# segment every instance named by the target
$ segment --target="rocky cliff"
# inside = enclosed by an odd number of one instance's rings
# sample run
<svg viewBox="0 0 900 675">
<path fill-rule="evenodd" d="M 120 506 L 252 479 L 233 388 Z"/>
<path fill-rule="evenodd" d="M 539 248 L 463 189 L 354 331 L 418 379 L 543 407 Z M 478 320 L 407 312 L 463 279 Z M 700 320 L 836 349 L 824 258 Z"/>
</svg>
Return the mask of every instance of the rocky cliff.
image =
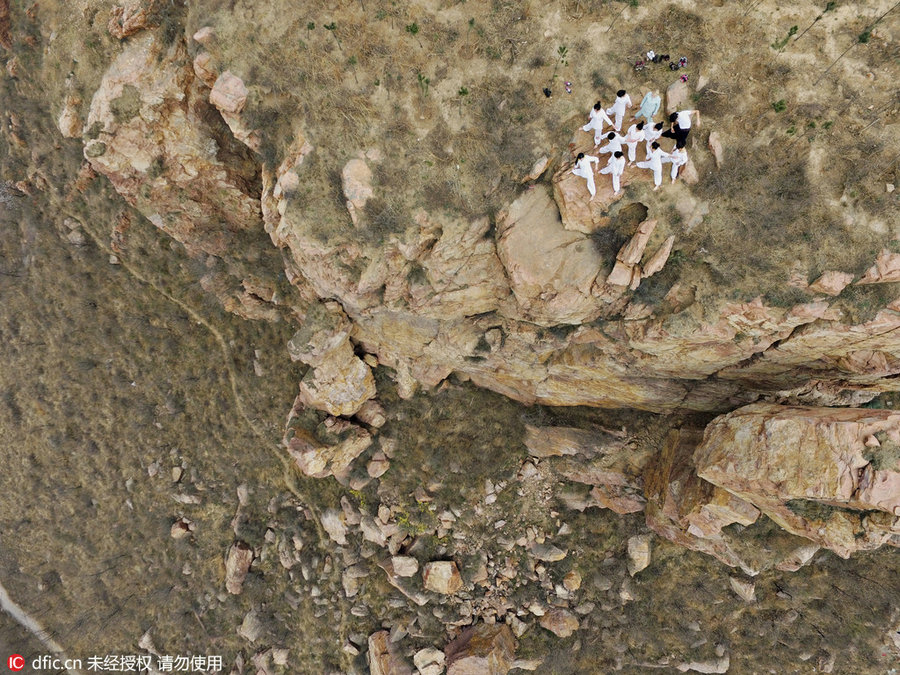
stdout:
<svg viewBox="0 0 900 675">
<path fill-rule="evenodd" d="M 76 176 L 29 153 L 28 123 L 8 112 L 4 141 L 19 163 L 8 190 L 31 195 L 64 183 L 58 203 L 71 203 L 103 180 L 136 212 L 183 247 L 205 292 L 241 318 L 293 326 L 286 357 L 305 366 L 283 444 L 300 473 L 360 489 L 385 474 L 398 448 L 379 431 L 391 413 L 379 400 L 388 380 L 401 399 L 465 381 L 529 405 L 630 409 L 672 415 L 668 431 L 652 441 L 594 426 L 529 425 L 524 446 L 561 482 L 591 487 L 579 506 L 643 513 L 651 531 L 755 575 L 766 569 L 797 570 L 822 546 L 842 556 L 900 542 L 900 415 L 860 406 L 890 402 L 900 374 L 900 261 L 896 199 L 896 103 L 886 91 L 860 92 L 875 80 L 896 81 L 896 26 L 874 15 L 857 39 L 873 49 L 846 57 L 835 49 L 836 27 L 824 45 L 807 40 L 793 62 L 777 44 L 743 60 L 702 37 L 736 30 L 733 13 L 715 13 L 705 22 L 679 5 L 635 10 L 649 37 L 657 24 L 693 27 L 669 35 L 699 63 L 688 80 L 667 86 L 667 108 L 699 107 L 704 123 L 693 131 L 681 181 L 651 193 L 645 172 L 629 166 L 619 196 L 604 181 L 594 201 L 571 170 L 574 153 L 593 149 L 580 119 L 598 95 L 606 100 L 617 87 L 560 46 L 551 62 L 526 44 L 561 20 L 560 10 L 504 11 L 505 38 L 465 21 L 458 6 L 435 7 L 400 31 L 396 10 L 380 9 L 372 22 L 362 2 L 331 23 L 308 21 L 286 6 L 132 0 L 120 6 L 84 1 L 20 11 L 0 2 L 0 28 L 9 90 L 51 107 L 58 143 L 77 145 L 83 160 Z M 460 637 L 446 650 L 450 672 L 465 672 L 466 659 L 494 659 L 496 673 L 512 668 L 513 636 L 489 631 Z M 388 513 L 365 535 L 395 555 L 404 541 Z M 112 263 L 141 256 L 127 246 L 129 214 L 123 210 L 111 232 Z M 373 672 L 400 672 L 384 635 L 369 638 Z M 644 78 L 620 67 L 615 81 L 632 90 L 658 88 L 671 77 L 661 70 Z M 808 73 L 793 64 L 836 56 L 811 90 Z M 406 586 L 393 561 L 384 572 L 413 602 L 424 596 Z M 584 84 L 576 96 L 560 93 L 558 69 Z M 849 9 L 829 10 L 818 21 L 855 22 Z M 768 100 L 771 81 L 784 81 L 788 99 Z M 553 615 L 548 631 L 565 633 L 569 616 Z M 738 39 L 758 40 L 765 31 L 756 26 Z M 555 99 L 539 93 L 549 75 Z M 813 6 L 785 12 L 806 18 Z"/>
</svg>

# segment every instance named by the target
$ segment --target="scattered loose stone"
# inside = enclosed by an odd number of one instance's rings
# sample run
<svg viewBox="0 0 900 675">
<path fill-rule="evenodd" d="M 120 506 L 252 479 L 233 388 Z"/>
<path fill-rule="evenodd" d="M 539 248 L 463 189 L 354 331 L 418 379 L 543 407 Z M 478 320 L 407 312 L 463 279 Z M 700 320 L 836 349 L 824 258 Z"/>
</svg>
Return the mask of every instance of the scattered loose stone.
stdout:
<svg viewBox="0 0 900 675">
<path fill-rule="evenodd" d="M 648 566 L 650 562 L 650 539 L 649 535 L 637 535 L 629 538 L 627 545 L 628 559 L 627 565 L 630 576 L 633 576 Z"/>
<path fill-rule="evenodd" d="M 717 131 L 714 131 L 709 134 L 708 142 L 708 146 L 714 157 L 717 168 L 721 168 L 724 162 L 724 153 L 720 136 Z"/>
<path fill-rule="evenodd" d="M 730 577 L 730 584 L 733 591 L 746 602 L 754 602 L 755 598 L 755 585 L 751 582 L 740 579 L 736 577 Z"/>
<path fill-rule="evenodd" d="M 433 647 L 430 647 L 417 651 L 413 658 L 414 663 L 420 675 L 440 675 L 444 672 L 445 660 L 445 656 L 443 652 Z"/>
<path fill-rule="evenodd" d="M 723 674 L 728 672 L 730 665 L 730 657 L 726 654 L 715 660 L 697 662 L 681 663 L 675 667 L 681 672 L 691 671 L 708 674 Z"/>
<path fill-rule="evenodd" d="M 426 564 L 423 573 L 423 580 L 426 590 L 449 595 L 455 593 L 461 589 L 463 585 L 456 563 L 453 561 L 434 561 Z"/>
<path fill-rule="evenodd" d="M 255 642 L 261 638 L 265 633 L 265 628 L 256 610 L 252 610 L 246 614 L 238 631 L 240 636 L 251 642 Z"/>
<path fill-rule="evenodd" d="M 360 408 L 356 414 L 357 419 L 366 424 L 373 427 L 378 428 L 382 427 L 386 422 L 386 414 L 382 405 L 374 400 L 367 400 Z"/>
<path fill-rule="evenodd" d="M 171 525 L 170 533 L 172 538 L 178 540 L 183 539 L 191 535 L 195 528 L 194 523 L 186 518 L 179 518 Z"/>
<path fill-rule="evenodd" d="M 248 544 L 242 541 L 238 541 L 233 543 L 229 550 L 226 560 L 225 579 L 226 590 L 230 593 L 236 595 L 242 592 L 243 583 L 247 575 L 254 556 L 253 551 Z"/>
<path fill-rule="evenodd" d="M 563 580 L 563 583 L 566 589 L 573 592 L 578 590 L 581 586 L 582 582 L 582 576 L 577 570 L 573 570 L 566 574 Z"/>
<path fill-rule="evenodd" d="M 380 478 L 390 467 L 390 462 L 384 457 L 376 459 L 374 458 L 367 463 L 367 473 L 372 478 Z"/>
<path fill-rule="evenodd" d="M 533 542 L 529 546 L 529 550 L 532 555 L 539 560 L 546 562 L 554 562 L 562 560 L 566 557 L 567 552 L 551 544 L 544 544 Z"/>
<path fill-rule="evenodd" d="M 525 183 L 537 180 L 546 170 L 550 163 L 550 160 L 548 156 L 543 156 L 536 160 L 528 174 L 524 176 L 521 182 Z"/>
<path fill-rule="evenodd" d="M 562 638 L 568 637 L 579 628 L 579 621 L 569 610 L 555 608 L 549 611 L 540 618 L 540 625 L 547 630 Z"/>
<path fill-rule="evenodd" d="M 347 528 L 343 521 L 342 513 L 336 509 L 331 508 L 325 511 L 322 516 L 321 521 L 322 526 L 326 531 L 331 539 L 340 546 L 345 546 L 347 543 L 346 538 Z"/>
<path fill-rule="evenodd" d="M 391 560 L 394 572 L 397 576 L 404 577 L 412 577 L 418 570 L 418 562 L 416 558 L 409 556 L 394 556 Z"/>
<path fill-rule="evenodd" d="M 543 659 L 516 659 L 512 665 L 513 669 L 518 669 L 526 671 L 537 671 L 543 663 Z"/>
</svg>

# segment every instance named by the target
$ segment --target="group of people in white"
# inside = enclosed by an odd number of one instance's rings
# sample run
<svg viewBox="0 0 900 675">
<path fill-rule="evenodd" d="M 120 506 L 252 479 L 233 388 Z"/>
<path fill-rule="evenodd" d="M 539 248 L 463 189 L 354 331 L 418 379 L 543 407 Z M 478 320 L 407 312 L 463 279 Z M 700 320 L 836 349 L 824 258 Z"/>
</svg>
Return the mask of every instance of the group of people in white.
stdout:
<svg viewBox="0 0 900 675">
<path fill-rule="evenodd" d="M 662 185 L 662 162 L 671 162 L 671 182 L 675 182 L 679 170 L 688 160 L 685 144 L 695 116 L 699 124 L 699 110 L 684 110 L 672 113 L 669 118 L 671 129 L 663 131 L 664 122 L 654 123 L 653 118 L 660 106 L 660 96 L 651 91 L 647 93 L 633 119 L 646 118 L 631 124 L 623 136 L 619 134 L 627 109 L 633 106 L 631 99 L 625 90 L 619 90 L 612 106 L 606 110 L 598 100 L 590 112 L 590 119 L 582 129 L 587 132 L 593 131 L 596 154 L 610 154 L 606 165 L 599 170 L 599 174 L 610 174 L 615 195 L 620 192 L 620 180 L 626 165 L 625 152 L 623 148 L 627 148 L 628 164 L 652 171 L 656 190 Z M 572 171 L 576 175 L 586 179 L 591 201 L 595 198 L 594 165 L 599 165 L 599 158 L 594 155 L 579 153 Z M 663 137 L 675 139 L 675 146 L 671 152 L 663 151 L 658 141 Z M 637 145 L 643 141 L 645 147 L 645 160 L 636 162 Z M 604 124 L 611 126 L 615 130 L 603 135 Z"/>
</svg>

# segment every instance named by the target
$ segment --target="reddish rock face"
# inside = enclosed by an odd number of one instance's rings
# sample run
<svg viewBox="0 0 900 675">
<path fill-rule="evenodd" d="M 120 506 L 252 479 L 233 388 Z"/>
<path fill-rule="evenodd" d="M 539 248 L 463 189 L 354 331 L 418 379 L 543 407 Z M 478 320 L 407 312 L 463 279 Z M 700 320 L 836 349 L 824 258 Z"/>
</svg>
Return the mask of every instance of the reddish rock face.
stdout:
<svg viewBox="0 0 900 675">
<path fill-rule="evenodd" d="M 516 643 L 510 628 L 504 624 L 487 625 L 479 624 L 465 630 L 444 649 L 447 665 L 447 675 L 506 675 L 512 667 L 515 655 Z"/>
<path fill-rule="evenodd" d="M 814 408 L 766 404 L 753 404 L 716 419 L 707 427 L 703 442 L 693 454 L 698 476 L 751 503 L 789 532 L 805 537 L 846 557 L 855 551 L 877 548 L 900 534 L 900 413 L 885 410 Z"/>
</svg>

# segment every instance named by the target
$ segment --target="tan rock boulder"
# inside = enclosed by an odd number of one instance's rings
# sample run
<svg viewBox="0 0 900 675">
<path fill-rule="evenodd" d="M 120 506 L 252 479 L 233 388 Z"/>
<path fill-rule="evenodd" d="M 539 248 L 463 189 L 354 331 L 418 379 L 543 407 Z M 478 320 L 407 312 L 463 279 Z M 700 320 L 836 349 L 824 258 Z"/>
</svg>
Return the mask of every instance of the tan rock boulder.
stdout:
<svg viewBox="0 0 900 675">
<path fill-rule="evenodd" d="M 488 625 L 480 623 L 465 630 L 444 648 L 447 667 L 447 675 L 505 675 L 511 670 L 515 657 L 516 642 L 511 629 L 505 624 Z"/>
<path fill-rule="evenodd" d="M 419 675 L 443 675 L 446 658 L 443 652 L 433 647 L 428 647 L 416 652 L 413 658 L 414 663 L 418 671 Z"/>
<path fill-rule="evenodd" d="M 261 142 L 261 136 L 258 130 L 251 128 L 245 117 L 241 114 L 245 107 L 249 91 L 241 78 L 226 70 L 216 78 L 209 96 L 210 103 L 216 107 L 236 138 L 254 151 L 259 151 Z M 204 61 L 201 65 L 202 69 L 213 67 L 211 61 Z M 206 82 L 206 73 L 201 70 L 203 75 L 202 79 Z M 194 70 L 197 70 L 195 58 Z"/>
<path fill-rule="evenodd" d="M 854 278 L 852 274 L 838 271 L 826 271 L 817 279 L 807 287 L 810 292 L 823 294 L 831 296 L 838 296 L 846 286 L 851 283 Z"/>
<path fill-rule="evenodd" d="M 606 284 L 623 288 L 631 285 L 635 275 L 640 280 L 641 270 L 635 266 L 625 263 L 620 260 L 616 260 L 613 268 L 606 280 Z"/>
<path fill-rule="evenodd" d="M 422 574 L 425 589 L 438 593 L 447 595 L 451 595 L 459 591 L 464 586 L 455 561 L 433 561 L 425 564 Z"/>
<path fill-rule="evenodd" d="M 720 135 L 716 130 L 709 133 L 708 142 L 708 147 L 713 155 L 716 165 L 716 167 L 720 169 L 723 165 L 724 161 L 724 151 Z"/>
<path fill-rule="evenodd" d="M 350 323 L 338 306 L 319 303 L 311 304 L 301 327 L 289 341 L 288 350 L 292 359 L 301 361 L 313 367 L 306 374 L 300 384 L 300 398 L 303 403 L 334 415 L 350 416 L 358 412 L 366 401 L 374 397 L 376 393 L 374 378 L 368 365 L 354 353 L 349 334 Z"/>
<path fill-rule="evenodd" d="M 678 79 L 669 86 L 666 91 L 666 115 L 670 115 L 673 112 L 683 109 L 689 100 L 690 90 L 688 83 Z"/>
<path fill-rule="evenodd" d="M 342 184 L 348 210 L 353 224 L 358 226 L 363 216 L 363 210 L 367 202 L 375 194 L 372 185 L 373 174 L 367 163 L 363 159 L 355 158 L 346 163 L 342 171 Z"/>
<path fill-rule="evenodd" d="M 644 266 L 642 274 L 642 278 L 647 278 L 662 270 L 670 255 L 674 244 L 675 236 L 671 235 L 665 241 L 652 255 Z"/>
<path fill-rule="evenodd" d="M 559 608 L 553 608 L 545 613 L 540 619 L 540 625 L 560 638 L 566 638 L 573 634 L 579 627 L 579 622 L 576 616 L 567 610 Z"/>
<path fill-rule="evenodd" d="M 650 564 L 651 556 L 650 536 L 646 535 L 636 535 L 629 538 L 627 542 L 627 568 L 630 575 L 633 576 L 644 569 Z"/>
<path fill-rule="evenodd" d="M 226 70 L 217 77 L 209 96 L 210 103 L 214 105 L 221 113 L 229 113 L 238 114 L 243 110 L 249 92 L 243 81 L 230 71 Z"/>
<path fill-rule="evenodd" d="M 499 235 L 497 249 L 523 317 L 544 325 L 564 323 L 574 324 L 589 320 L 598 314 L 591 288 L 603 262 L 589 238 L 582 233 L 567 231 L 562 225 L 556 207 L 544 186 L 536 186 L 525 193 L 498 216 L 497 227 Z"/>
<path fill-rule="evenodd" d="M 425 301 L 412 303 L 413 308 L 428 316 L 447 319 L 460 319 L 464 317 L 496 310 L 511 292 L 493 240 L 485 237 L 490 228 L 489 218 L 480 218 L 469 221 L 453 218 L 428 216 L 429 223 L 440 228 L 441 234 L 427 255 L 420 261 L 431 289 Z"/>
<path fill-rule="evenodd" d="M 753 543 L 749 545 L 723 528 L 733 523 L 751 526 L 759 518 L 759 511 L 753 505 L 698 477 L 694 469 L 693 454 L 702 437 L 701 431 L 679 428 L 670 432 L 659 455 L 648 465 L 645 476 L 646 522 L 654 532 L 682 546 L 709 554 L 730 566 L 739 567 L 749 575 L 756 575 L 762 570 L 794 561 L 807 541 L 782 531 L 769 522 L 755 529 L 752 535 Z M 806 556 L 793 570 L 809 560 Z"/>
<path fill-rule="evenodd" d="M 617 432 L 559 427 L 534 427 L 526 425 L 526 445 L 531 455 L 546 458 L 548 466 L 559 476 L 567 481 L 592 485 L 591 496 L 594 501 L 591 505 L 610 509 L 618 513 L 633 513 L 643 509 L 645 500 L 642 494 L 644 470 L 652 455 L 652 451 L 642 447 L 636 447 Z"/>
<path fill-rule="evenodd" d="M 204 26 L 196 31 L 193 35 L 192 39 L 203 46 L 208 48 L 212 46 L 217 38 L 216 30 L 210 26 Z"/>
<path fill-rule="evenodd" d="M 195 56 L 193 63 L 193 69 L 196 76 L 207 86 L 211 88 L 214 86 L 218 76 L 216 64 L 212 56 L 208 52 L 202 51 Z"/>
<path fill-rule="evenodd" d="M 639 263 L 642 258 L 647 244 L 655 229 L 657 222 L 654 218 L 640 223 L 635 233 L 627 243 L 621 248 L 616 257 L 625 264 L 633 266 Z"/>
<path fill-rule="evenodd" d="M 547 169 L 550 164 L 550 158 L 545 155 L 536 160 L 529 173 L 522 178 L 520 182 L 525 183 L 537 180 Z"/>
<path fill-rule="evenodd" d="M 80 97 L 76 95 L 71 94 L 66 96 L 64 106 L 57 120 L 57 125 L 62 135 L 67 138 L 79 138 L 82 136 L 83 122 L 80 116 L 78 108 L 82 101 Z"/>
<path fill-rule="evenodd" d="M 718 418 L 708 426 L 694 459 L 699 476 L 753 504 L 789 532 L 806 537 L 846 558 L 854 551 L 877 548 L 900 532 L 900 412 L 882 410 L 814 408 L 768 404 L 753 404 Z"/>
<path fill-rule="evenodd" d="M 368 651 L 367 658 L 371 675 L 413 675 L 413 671 L 409 664 L 395 651 L 390 640 L 390 633 L 386 631 L 380 631 L 368 636 Z"/>
<path fill-rule="evenodd" d="M 892 282 L 900 280 L 900 253 L 893 253 L 884 248 L 877 257 L 874 265 L 868 269 L 861 279 L 855 283 L 860 285 L 878 283 Z"/>
<path fill-rule="evenodd" d="M 600 454 L 605 455 L 623 451 L 628 445 L 624 435 L 618 433 L 569 427 L 539 427 L 525 424 L 525 444 L 531 456 L 543 458 L 548 457 L 582 455 L 587 458 Z"/>
<path fill-rule="evenodd" d="M 302 397 L 298 396 L 290 413 L 283 443 L 301 471 L 306 475 L 319 478 L 333 475 L 339 477 L 345 476 L 354 460 L 372 444 L 372 437 L 370 433 L 358 426 L 342 419 L 328 418 L 323 425 L 328 442 L 323 442 L 299 424 L 306 405 Z"/>
<path fill-rule="evenodd" d="M 348 339 L 339 349 L 332 353 L 330 358 L 320 365 L 310 370 L 300 383 L 300 397 L 305 404 L 337 416 L 353 416 L 365 402 L 376 395 L 375 381 L 370 368 L 354 354 Z"/>
<path fill-rule="evenodd" d="M 107 71 L 93 97 L 86 127 L 90 131 L 84 154 L 94 170 L 107 176 L 117 191 L 155 225 L 185 245 L 190 253 L 222 254 L 231 249 L 235 234 L 261 226 L 259 195 L 251 193 L 257 166 L 240 160 L 247 157 L 247 150 L 234 141 L 225 125 L 217 125 L 194 74 L 192 63 L 181 40 L 167 47 L 157 43 L 154 34 L 148 33 L 131 38 Z M 227 164 L 219 157 L 224 147 L 232 154 Z"/>
<path fill-rule="evenodd" d="M 253 549 L 243 541 L 237 541 L 230 547 L 226 557 L 225 568 L 225 585 L 228 592 L 236 595 L 242 592 L 244 582 L 254 557 Z"/>
</svg>

